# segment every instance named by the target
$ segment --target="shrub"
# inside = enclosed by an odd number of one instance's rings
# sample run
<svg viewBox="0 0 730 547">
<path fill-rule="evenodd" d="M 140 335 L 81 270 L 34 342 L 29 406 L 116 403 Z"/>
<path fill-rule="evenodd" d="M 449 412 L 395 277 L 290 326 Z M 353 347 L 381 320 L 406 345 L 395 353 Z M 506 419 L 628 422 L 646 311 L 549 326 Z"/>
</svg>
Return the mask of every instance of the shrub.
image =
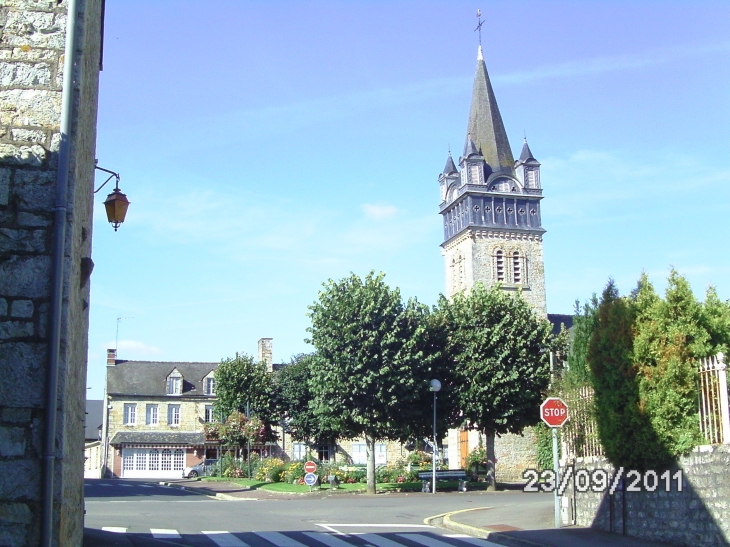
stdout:
<svg viewBox="0 0 730 547">
<path fill-rule="evenodd" d="M 278 458 L 266 458 L 262 460 L 257 468 L 255 476 L 256 480 L 264 480 L 272 482 L 281 482 L 282 474 L 285 470 L 285 465 L 284 461 Z"/>
</svg>

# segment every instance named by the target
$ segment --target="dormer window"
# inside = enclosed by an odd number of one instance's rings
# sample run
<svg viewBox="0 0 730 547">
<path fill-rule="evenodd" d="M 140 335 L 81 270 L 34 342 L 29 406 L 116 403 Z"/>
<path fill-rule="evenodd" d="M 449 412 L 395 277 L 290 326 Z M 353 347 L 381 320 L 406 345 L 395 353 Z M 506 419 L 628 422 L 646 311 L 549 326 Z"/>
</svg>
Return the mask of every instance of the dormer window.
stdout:
<svg viewBox="0 0 730 547">
<path fill-rule="evenodd" d="M 183 379 L 181 374 L 176 370 L 168 376 L 167 383 L 167 395 L 182 395 L 182 387 Z"/>
<path fill-rule="evenodd" d="M 211 396 L 215 396 L 215 379 L 212 375 L 204 379 L 204 391 L 205 395 Z"/>
</svg>

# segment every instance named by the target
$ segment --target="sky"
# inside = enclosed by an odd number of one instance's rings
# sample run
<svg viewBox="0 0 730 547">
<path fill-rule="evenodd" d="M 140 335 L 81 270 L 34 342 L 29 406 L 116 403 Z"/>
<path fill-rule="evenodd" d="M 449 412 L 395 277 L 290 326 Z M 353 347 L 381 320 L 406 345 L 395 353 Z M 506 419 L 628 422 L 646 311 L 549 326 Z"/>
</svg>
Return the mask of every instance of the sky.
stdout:
<svg viewBox="0 0 730 547">
<path fill-rule="evenodd" d="M 730 299 L 730 257 L 727 244 L 730 195 L 730 68 L 729 3 L 704 1 L 426 1 L 363 1 L 125 0 L 106 3 L 104 68 L 100 75 L 97 150 L 98 166 L 121 173 L 120 187 L 131 203 L 126 220 L 116 234 L 106 220 L 102 205 L 107 188 L 97 194 L 94 216 L 87 398 L 100 400 L 104 389 L 106 348 L 118 347 L 118 359 L 218 362 L 239 352 L 256 355 L 259 338 L 272 337 L 275 362 L 288 362 L 294 354 L 313 350 L 307 343 L 308 310 L 325 281 L 375 270 L 404 295 L 432 306 L 445 289 L 438 179 L 450 149 L 458 159 L 464 144 L 478 44 L 476 10 L 482 9 L 484 56 L 513 151 L 518 157 L 524 135 L 541 166 L 546 290 L 548 313 L 572 313 L 574 302 L 600 292 L 611 276 L 626 295 L 644 270 L 660 292 L 672 266 L 688 278 L 698 298 L 713 284 L 722 299 Z"/>
</svg>

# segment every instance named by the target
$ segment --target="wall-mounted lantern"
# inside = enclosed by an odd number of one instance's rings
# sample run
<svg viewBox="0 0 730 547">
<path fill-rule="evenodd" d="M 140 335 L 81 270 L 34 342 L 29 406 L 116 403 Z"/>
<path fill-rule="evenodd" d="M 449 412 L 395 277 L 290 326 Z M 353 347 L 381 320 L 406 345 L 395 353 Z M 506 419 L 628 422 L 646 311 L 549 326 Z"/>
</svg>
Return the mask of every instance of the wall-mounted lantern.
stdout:
<svg viewBox="0 0 730 547">
<path fill-rule="evenodd" d="M 127 210 L 130 203 L 125 195 L 120 191 L 119 186 L 120 175 L 114 172 L 97 166 L 94 168 L 110 174 L 109 178 L 97 189 L 93 192 L 96 193 L 108 183 L 112 178 L 116 179 L 115 189 L 107 197 L 104 203 L 108 220 L 112 225 L 116 232 L 120 224 L 124 222 Z"/>
</svg>

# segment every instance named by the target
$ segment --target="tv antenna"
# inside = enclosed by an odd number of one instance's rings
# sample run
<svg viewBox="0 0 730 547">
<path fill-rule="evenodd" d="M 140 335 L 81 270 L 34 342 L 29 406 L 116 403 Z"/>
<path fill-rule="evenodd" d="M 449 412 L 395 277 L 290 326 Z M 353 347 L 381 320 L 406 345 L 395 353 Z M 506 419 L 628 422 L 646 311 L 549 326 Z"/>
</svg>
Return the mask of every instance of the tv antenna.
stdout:
<svg viewBox="0 0 730 547">
<path fill-rule="evenodd" d="M 123 320 L 129 319 L 133 319 L 135 317 L 117 317 L 116 334 L 115 346 L 115 350 L 118 350 L 118 345 L 119 325 L 120 321 Z"/>
</svg>

